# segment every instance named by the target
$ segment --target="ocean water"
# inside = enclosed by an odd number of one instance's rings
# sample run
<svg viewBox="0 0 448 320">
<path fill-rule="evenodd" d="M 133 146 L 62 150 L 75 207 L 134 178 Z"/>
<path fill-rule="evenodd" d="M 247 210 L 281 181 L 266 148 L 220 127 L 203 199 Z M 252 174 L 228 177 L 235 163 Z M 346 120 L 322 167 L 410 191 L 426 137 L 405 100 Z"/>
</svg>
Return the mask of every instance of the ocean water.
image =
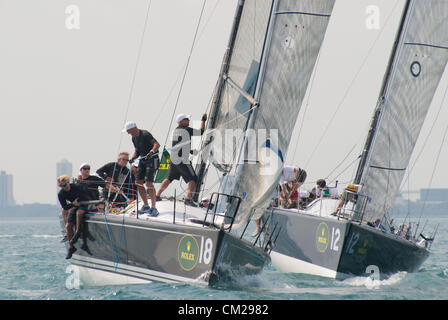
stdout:
<svg viewBox="0 0 448 320">
<path fill-rule="evenodd" d="M 413 273 L 400 272 L 382 280 L 375 280 L 365 277 L 355 277 L 344 280 L 335 280 L 307 275 L 281 273 L 272 266 L 268 266 L 260 275 L 243 277 L 236 283 L 215 288 L 186 284 L 177 284 L 153 283 L 133 285 L 94 287 L 82 287 L 78 289 L 70 289 L 65 285 L 70 273 L 69 262 L 65 260 L 66 249 L 60 242 L 61 236 L 58 218 L 26 219 L 28 218 L 0 218 L 0 300 L 356 300 L 433 300 L 448 299 L 448 217 L 428 217 L 427 231 L 439 223 L 439 230 L 430 255 L 419 272 Z"/>
</svg>

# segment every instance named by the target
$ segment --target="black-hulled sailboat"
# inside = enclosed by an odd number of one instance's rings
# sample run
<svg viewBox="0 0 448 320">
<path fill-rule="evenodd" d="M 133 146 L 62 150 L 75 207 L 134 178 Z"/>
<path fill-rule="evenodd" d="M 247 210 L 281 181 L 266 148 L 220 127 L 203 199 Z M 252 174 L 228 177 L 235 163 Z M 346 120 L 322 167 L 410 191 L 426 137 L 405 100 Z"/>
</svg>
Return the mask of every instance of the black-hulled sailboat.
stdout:
<svg viewBox="0 0 448 320">
<path fill-rule="evenodd" d="M 407 0 L 405 4 L 400 24 L 369 131 L 354 180 L 346 186 L 341 199 L 318 198 L 304 208 L 291 210 L 275 208 L 266 210 L 264 230 L 271 240 L 271 257 L 273 265 L 281 271 L 310 274 L 334 278 L 342 278 L 354 275 L 369 275 L 373 272 L 379 279 L 400 271 L 416 272 L 428 257 L 435 231 L 428 235 L 409 230 L 408 225 L 394 226 L 391 222 L 391 210 L 428 110 L 445 68 L 448 56 L 448 2 L 436 0 Z"/>
<path fill-rule="evenodd" d="M 214 94 L 207 133 L 202 144 L 198 168 L 199 186 L 196 197 L 209 196 L 211 205 L 206 208 L 186 206 L 181 199 L 165 199 L 157 203 L 159 216 L 140 215 L 137 210 L 142 204 L 138 201 L 115 213 L 92 214 L 85 220 L 92 240 L 87 240 L 90 253 L 78 249 L 71 260 L 82 283 L 97 285 L 154 281 L 211 284 L 234 279 L 243 275 L 259 273 L 269 261 L 268 245 L 246 240 L 246 229 L 257 208 L 265 208 L 283 166 L 283 155 L 286 151 L 296 117 L 295 111 L 302 100 L 322 43 L 334 2 L 325 0 L 302 1 L 286 0 L 239 0 L 227 51 L 224 57 L 220 74 Z M 220 187 L 216 192 L 206 195 L 204 191 L 204 177 L 209 175 L 210 164 L 217 168 Z M 230 131 L 231 143 L 223 143 L 226 136 Z M 288 105 L 289 115 L 281 111 L 284 105 Z M 270 170 L 270 164 L 276 164 L 275 170 Z M 261 131 L 263 136 L 257 136 L 256 131 Z M 273 128 L 282 130 L 266 132 Z"/>
</svg>

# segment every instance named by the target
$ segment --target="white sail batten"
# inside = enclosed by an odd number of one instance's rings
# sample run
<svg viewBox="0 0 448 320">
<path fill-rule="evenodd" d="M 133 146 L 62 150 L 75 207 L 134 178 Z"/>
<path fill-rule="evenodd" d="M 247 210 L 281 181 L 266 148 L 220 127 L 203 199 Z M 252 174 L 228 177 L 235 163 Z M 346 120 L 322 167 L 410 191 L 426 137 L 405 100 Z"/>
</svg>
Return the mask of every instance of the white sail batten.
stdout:
<svg viewBox="0 0 448 320">
<path fill-rule="evenodd" d="M 276 186 L 281 173 L 294 126 L 304 98 L 308 84 L 316 62 L 334 4 L 334 0 L 311 0 L 305 1 L 277 0 L 273 9 L 262 61 L 262 71 L 257 82 L 256 91 L 254 96 L 259 105 L 251 115 L 244 147 L 240 155 L 236 176 L 231 191 L 243 199 L 235 224 L 237 226 L 247 221 L 252 213 L 252 209 L 261 208 L 266 206 Z"/>
<path fill-rule="evenodd" d="M 364 210 L 359 209 L 362 204 L 358 204 L 358 212 L 363 220 L 372 221 L 380 219 L 389 211 L 392 206 L 408 165 L 409 161 L 433 97 L 445 68 L 448 58 L 448 1 L 440 0 L 411 0 L 405 19 L 405 23 L 392 67 L 385 84 L 385 90 L 379 100 L 379 117 L 361 176 L 362 193 L 367 199 Z"/>
</svg>

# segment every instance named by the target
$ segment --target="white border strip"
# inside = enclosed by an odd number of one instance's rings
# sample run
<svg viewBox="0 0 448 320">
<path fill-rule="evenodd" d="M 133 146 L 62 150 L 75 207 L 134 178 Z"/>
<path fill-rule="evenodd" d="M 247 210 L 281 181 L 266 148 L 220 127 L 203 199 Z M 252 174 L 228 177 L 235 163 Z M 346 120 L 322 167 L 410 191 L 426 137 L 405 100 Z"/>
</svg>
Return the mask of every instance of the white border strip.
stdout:
<svg viewBox="0 0 448 320">
<path fill-rule="evenodd" d="M 337 271 L 314 264 L 298 259 L 272 251 L 270 254 L 272 263 L 278 270 L 282 272 L 299 273 L 309 274 L 321 276 L 331 278 L 336 278 Z"/>
<path fill-rule="evenodd" d="M 119 275 L 124 275 L 129 276 L 135 278 L 143 279 L 152 281 L 152 280 L 156 281 L 169 283 L 178 282 L 201 282 L 208 284 L 207 282 L 196 279 L 188 278 L 171 274 L 143 268 L 132 266 L 125 264 L 120 263 L 116 264 L 110 261 L 82 256 L 78 255 L 74 255 L 72 259 L 72 264 L 79 267 L 83 267 L 113 273 Z"/>
</svg>

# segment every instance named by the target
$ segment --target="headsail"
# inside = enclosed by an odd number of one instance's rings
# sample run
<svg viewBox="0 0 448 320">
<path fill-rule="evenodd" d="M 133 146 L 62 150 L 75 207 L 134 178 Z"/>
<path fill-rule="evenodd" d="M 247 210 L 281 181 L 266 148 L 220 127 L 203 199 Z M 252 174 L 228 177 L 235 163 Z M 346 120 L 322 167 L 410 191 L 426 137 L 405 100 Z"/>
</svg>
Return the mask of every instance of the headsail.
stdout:
<svg viewBox="0 0 448 320">
<path fill-rule="evenodd" d="M 361 162 L 355 182 L 362 185 L 362 194 L 368 198 L 365 209 L 362 213 L 358 203 L 358 214 L 362 216 L 363 220 L 372 221 L 382 217 L 392 207 L 431 102 L 445 68 L 448 57 L 448 1 L 440 0 L 411 0 L 406 3 L 403 23 L 401 31 L 397 38 L 399 42 L 393 55 L 393 60 L 387 73 L 376 111 L 371 133 L 368 138 L 364 155 L 365 161 Z"/>
<path fill-rule="evenodd" d="M 334 4 L 334 0 L 277 0 L 273 1 L 247 0 L 245 2 L 235 47 L 230 62 L 228 76 L 234 83 L 226 82 L 224 92 L 221 97 L 220 114 L 216 126 L 222 133 L 221 138 L 226 134 L 234 139 L 235 144 L 223 144 L 232 149 L 224 149 L 221 158 L 227 158 L 233 164 L 232 169 L 226 176 L 226 192 L 240 196 L 243 200 L 234 224 L 237 227 L 248 220 L 253 208 L 265 206 L 277 184 L 278 179 L 281 172 L 291 136 L 324 36 Z M 241 89 L 254 98 L 254 101 L 241 96 Z M 216 153 L 220 150 L 214 146 L 214 157 L 218 158 Z"/>
</svg>

